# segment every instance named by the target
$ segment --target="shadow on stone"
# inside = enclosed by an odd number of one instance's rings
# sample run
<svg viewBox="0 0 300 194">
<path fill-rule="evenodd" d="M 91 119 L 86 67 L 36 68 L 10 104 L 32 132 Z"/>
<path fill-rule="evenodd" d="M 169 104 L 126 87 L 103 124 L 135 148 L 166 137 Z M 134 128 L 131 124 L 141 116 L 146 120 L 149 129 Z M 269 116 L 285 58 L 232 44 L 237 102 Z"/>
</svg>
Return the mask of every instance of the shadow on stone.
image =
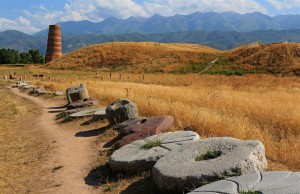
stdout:
<svg viewBox="0 0 300 194">
<path fill-rule="evenodd" d="M 82 131 L 75 134 L 76 137 L 91 137 L 99 135 L 105 131 L 106 130 L 110 128 L 109 124 L 108 126 L 107 126 L 100 128 L 86 131 Z"/>
</svg>

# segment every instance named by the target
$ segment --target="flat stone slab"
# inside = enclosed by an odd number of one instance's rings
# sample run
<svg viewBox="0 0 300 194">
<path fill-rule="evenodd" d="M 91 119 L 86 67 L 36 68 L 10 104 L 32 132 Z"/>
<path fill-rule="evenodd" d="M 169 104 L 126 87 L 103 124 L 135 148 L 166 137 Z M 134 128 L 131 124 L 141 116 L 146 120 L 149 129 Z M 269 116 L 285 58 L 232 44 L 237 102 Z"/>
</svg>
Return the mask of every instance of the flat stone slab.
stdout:
<svg viewBox="0 0 300 194">
<path fill-rule="evenodd" d="M 199 135 L 197 133 L 190 131 L 178 131 L 176 132 L 172 132 L 164 133 L 146 138 L 146 139 L 136 141 L 121 148 L 113 153 L 110 159 L 109 164 L 113 171 L 119 171 L 126 172 L 146 170 L 150 170 L 154 166 L 157 161 L 171 151 L 171 150 L 180 148 L 182 144 L 199 139 Z M 160 142 L 156 147 L 151 147 L 145 148 L 142 146 L 148 145 L 155 142 Z"/>
<path fill-rule="evenodd" d="M 255 140 L 247 141 L 240 140 L 233 138 L 226 137 L 222 138 L 210 138 L 196 141 L 185 144 L 179 149 L 176 149 L 170 152 L 156 163 L 152 171 L 155 184 L 156 183 L 160 190 L 167 191 L 182 191 L 191 186 L 197 187 L 203 185 L 208 182 L 211 182 L 233 176 L 248 174 L 255 172 L 261 172 L 265 170 L 267 166 L 267 161 L 265 155 L 265 150 L 263 144 L 260 142 Z"/>
<path fill-rule="evenodd" d="M 32 85 L 31 85 L 27 85 L 22 87 L 24 89 L 33 89 L 37 87 Z"/>
<path fill-rule="evenodd" d="M 95 112 L 100 111 L 104 109 L 105 112 L 105 108 L 91 108 L 86 110 L 85 110 L 71 114 L 70 117 L 76 118 L 81 117 L 93 116 Z"/>
<path fill-rule="evenodd" d="M 95 111 L 93 115 L 96 116 L 106 116 L 106 108 L 108 107 L 102 107 L 104 108 L 100 108 L 96 111 Z"/>
<path fill-rule="evenodd" d="M 294 173 L 296 172 L 280 171 L 271 171 L 269 172 L 255 173 L 241 176 L 237 177 L 233 177 L 220 181 L 215 182 L 204 186 L 197 189 L 188 194 L 198 194 L 209 193 L 216 194 L 223 193 L 238 194 L 242 192 L 255 192 L 263 194 L 300 194 L 300 172 Z"/>
<path fill-rule="evenodd" d="M 61 91 L 58 91 L 54 92 L 54 95 L 57 96 L 63 96 L 64 94 L 65 93 Z"/>
<path fill-rule="evenodd" d="M 70 103 L 67 107 L 68 110 L 73 109 L 79 108 L 88 107 L 99 104 L 99 101 L 95 99 L 88 99 L 90 100 L 82 101 L 74 102 Z"/>
<path fill-rule="evenodd" d="M 163 132 L 165 132 L 172 127 L 174 122 L 174 118 L 171 116 L 161 116 L 159 117 L 147 118 L 136 120 L 134 121 L 138 121 L 121 129 L 120 128 L 119 135 L 122 136 L 126 136 L 122 138 L 120 142 L 120 146 L 123 146 L 133 142 L 134 141 L 138 140 L 143 139 L 150 136 L 159 134 Z M 130 124 L 130 120 L 129 123 Z"/>
</svg>

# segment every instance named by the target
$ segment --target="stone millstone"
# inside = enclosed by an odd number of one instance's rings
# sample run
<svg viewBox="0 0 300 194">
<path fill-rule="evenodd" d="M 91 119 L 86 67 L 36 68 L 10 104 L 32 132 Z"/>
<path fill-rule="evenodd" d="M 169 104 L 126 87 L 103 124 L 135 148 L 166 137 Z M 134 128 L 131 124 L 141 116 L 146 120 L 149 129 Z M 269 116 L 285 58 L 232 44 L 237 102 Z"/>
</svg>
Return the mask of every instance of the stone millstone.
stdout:
<svg viewBox="0 0 300 194">
<path fill-rule="evenodd" d="M 188 194 L 202 194 L 207 193 L 216 194 L 223 193 L 238 194 L 242 192 L 246 193 L 252 191 L 250 192 L 255 192 L 263 194 L 300 194 L 300 172 L 296 173 L 285 171 L 270 171 L 272 172 L 255 173 L 241 176 L 237 177 L 233 177 L 220 181 L 215 182 L 204 186 L 197 189 Z"/>
<path fill-rule="evenodd" d="M 138 117 L 138 109 L 136 104 L 128 100 L 124 100 L 120 99 L 110 104 L 106 109 L 107 118 L 111 126 L 115 126 L 115 125 L 123 122 L 129 119 Z"/>
<path fill-rule="evenodd" d="M 140 117 L 136 118 L 133 118 L 118 124 L 119 125 L 114 126 L 114 128 L 112 129 L 119 131 L 119 132 L 124 129 L 133 125 L 144 123 L 148 118 L 144 117 Z"/>
<path fill-rule="evenodd" d="M 197 187 L 203 185 L 204 183 L 216 181 L 227 177 L 247 174 L 255 172 L 260 172 L 265 170 L 267 166 L 267 161 L 265 155 L 265 150 L 263 144 L 260 142 L 255 140 L 249 141 L 244 141 L 233 138 L 228 138 L 211 138 L 197 141 L 185 144 L 179 149 L 172 151 L 156 163 L 156 164 L 153 168 L 153 178 L 160 190 L 167 191 L 182 191 L 191 186 L 192 185 Z M 217 152 L 214 159 L 205 158 L 204 156 L 211 155 L 213 151 Z M 196 161 L 196 157 L 199 161 Z"/>
<path fill-rule="evenodd" d="M 190 131 L 178 131 L 176 132 L 164 133 L 157 135 L 149 137 L 143 140 L 139 140 L 125 146 L 114 152 L 111 157 L 109 164 L 113 171 L 121 171 L 125 172 L 146 170 L 150 170 L 154 166 L 157 161 L 171 151 L 171 150 L 180 148 L 182 144 L 199 139 L 199 135 L 197 133 Z M 161 145 L 147 149 L 142 147 L 146 144 L 150 142 L 154 142 L 159 141 Z"/>
<path fill-rule="evenodd" d="M 82 117 L 93 116 L 95 112 L 99 111 L 104 109 L 105 111 L 105 108 L 91 108 L 86 110 L 85 110 L 71 114 L 70 117 L 76 118 L 77 117 Z"/>
<path fill-rule="evenodd" d="M 159 116 L 161 117 L 157 117 L 146 119 L 146 118 L 134 124 L 121 129 L 119 132 L 120 136 L 126 136 L 122 138 L 120 142 L 120 146 L 123 146 L 137 140 L 143 139 L 150 136 L 159 134 L 163 132 L 165 132 L 172 127 L 174 122 L 174 118 L 171 116 Z"/>
</svg>

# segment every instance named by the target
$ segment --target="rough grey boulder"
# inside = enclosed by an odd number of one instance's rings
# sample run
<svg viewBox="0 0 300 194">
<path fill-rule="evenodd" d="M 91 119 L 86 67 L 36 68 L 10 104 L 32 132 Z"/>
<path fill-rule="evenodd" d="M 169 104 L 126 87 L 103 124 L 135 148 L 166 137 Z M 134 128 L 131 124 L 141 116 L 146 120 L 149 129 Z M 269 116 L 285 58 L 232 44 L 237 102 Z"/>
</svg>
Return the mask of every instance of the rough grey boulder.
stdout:
<svg viewBox="0 0 300 194">
<path fill-rule="evenodd" d="M 171 150 L 180 148 L 182 144 L 199 139 L 199 135 L 197 133 L 190 131 L 178 131 L 176 132 L 163 133 L 161 134 L 152 136 L 145 139 L 136 141 L 121 148 L 113 153 L 110 159 L 109 164 L 113 171 L 121 171 L 125 172 L 146 170 L 150 170 L 154 166 L 157 161 L 171 151 Z M 157 143 L 155 147 L 150 146 L 151 143 Z M 147 148 L 144 146 L 149 146 Z"/>
<path fill-rule="evenodd" d="M 255 192 L 263 194 L 300 194 L 300 172 L 296 173 L 285 171 L 270 171 L 272 172 L 255 173 L 241 176 L 237 177 L 233 177 L 223 180 L 212 183 L 199 188 L 189 193 L 190 194 L 202 194 L 207 193 L 216 194 L 223 193 L 238 194 L 242 192 L 246 193 L 249 192 Z"/>
<path fill-rule="evenodd" d="M 153 178 L 160 190 L 167 191 L 182 191 L 191 186 L 192 185 L 197 187 L 203 185 L 204 183 L 216 181 L 227 177 L 247 174 L 255 172 L 260 172 L 265 170 L 267 166 L 267 161 L 265 155 L 265 150 L 262 143 L 254 140 L 250 141 L 244 141 L 233 138 L 228 138 L 210 138 L 196 141 L 185 144 L 179 149 L 171 151 L 167 155 L 157 162 L 153 169 Z"/>
<path fill-rule="evenodd" d="M 116 124 L 121 123 L 129 119 L 138 117 L 138 110 L 137 105 L 129 100 L 121 99 L 118 100 L 114 102 L 106 108 L 106 112 L 107 118 L 111 126 L 115 126 Z"/>
<path fill-rule="evenodd" d="M 85 85 L 83 84 L 78 85 L 80 86 L 75 86 L 71 87 L 66 90 L 66 94 L 68 102 L 69 103 L 80 101 L 82 101 L 86 100 L 90 98 L 88 91 Z"/>
</svg>

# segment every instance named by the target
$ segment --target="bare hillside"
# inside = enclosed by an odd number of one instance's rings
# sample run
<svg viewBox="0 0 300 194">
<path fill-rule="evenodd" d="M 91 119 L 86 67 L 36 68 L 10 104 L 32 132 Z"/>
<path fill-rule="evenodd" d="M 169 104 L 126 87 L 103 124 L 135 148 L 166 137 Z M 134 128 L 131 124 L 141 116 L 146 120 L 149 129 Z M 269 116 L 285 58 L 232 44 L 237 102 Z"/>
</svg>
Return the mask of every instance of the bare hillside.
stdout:
<svg viewBox="0 0 300 194">
<path fill-rule="evenodd" d="M 167 72 L 177 70 L 187 65 L 191 64 L 208 63 L 219 55 L 220 51 L 208 47 L 190 44 L 168 44 L 148 42 L 140 43 L 126 42 L 128 43 L 121 42 L 123 43 L 108 43 L 89 46 L 75 51 L 65 55 L 62 57 L 48 64 L 48 67 L 54 69 L 73 69 L 82 70 L 91 69 L 108 68 L 111 70 L 142 70 L 148 72 L 160 72 L 158 71 Z"/>
</svg>

